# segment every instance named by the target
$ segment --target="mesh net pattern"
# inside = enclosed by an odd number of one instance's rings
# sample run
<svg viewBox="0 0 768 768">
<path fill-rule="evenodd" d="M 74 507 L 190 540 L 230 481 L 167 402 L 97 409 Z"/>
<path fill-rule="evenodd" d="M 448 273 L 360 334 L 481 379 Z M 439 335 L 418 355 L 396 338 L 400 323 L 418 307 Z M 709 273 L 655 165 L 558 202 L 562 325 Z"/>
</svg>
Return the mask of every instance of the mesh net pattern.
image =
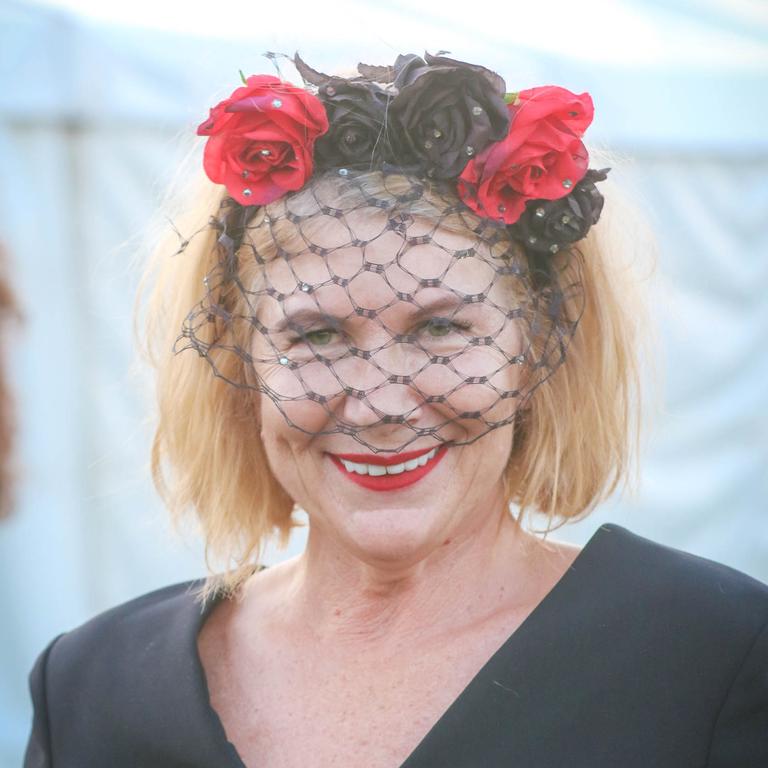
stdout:
<svg viewBox="0 0 768 768">
<path fill-rule="evenodd" d="M 512 239 L 505 224 L 476 216 L 442 183 L 382 172 L 358 173 L 342 169 L 317 176 L 301 190 L 264 207 L 242 207 L 227 197 L 210 225 L 218 230 L 217 263 L 203 281 L 201 300 L 186 318 L 174 351 L 193 349 L 211 365 L 214 374 L 234 386 L 256 390 L 271 401 L 292 427 L 316 435 L 346 433 L 371 452 L 402 450 L 421 438 L 457 445 L 472 443 L 490 430 L 511 424 L 534 392 L 564 361 L 567 345 L 576 328 L 583 306 L 578 249 L 572 246 L 549 258 L 530 253 Z"/>
</svg>

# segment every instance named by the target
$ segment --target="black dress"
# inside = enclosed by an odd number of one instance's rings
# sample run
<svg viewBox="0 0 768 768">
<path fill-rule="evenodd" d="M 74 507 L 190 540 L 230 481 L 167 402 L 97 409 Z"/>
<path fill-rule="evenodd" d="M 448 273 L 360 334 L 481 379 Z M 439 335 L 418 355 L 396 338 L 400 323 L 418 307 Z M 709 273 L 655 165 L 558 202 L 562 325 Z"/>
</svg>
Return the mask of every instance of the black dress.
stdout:
<svg viewBox="0 0 768 768">
<path fill-rule="evenodd" d="M 404 768 L 768 768 L 768 587 L 728 567 L 653 543 L 615 525 L 601 526 L 556 586 L 488 661 L 407 758 Z M 84 625 L 55 639 L 40 656 L 29 677 L 35 712 L 24 768 L 244 768 L 211 705 L 195 641 L 213 601 L 203 614 L 189 591 L 201 582 L 191 582 L 155 591 L 97 616 Z"/>
</svg>

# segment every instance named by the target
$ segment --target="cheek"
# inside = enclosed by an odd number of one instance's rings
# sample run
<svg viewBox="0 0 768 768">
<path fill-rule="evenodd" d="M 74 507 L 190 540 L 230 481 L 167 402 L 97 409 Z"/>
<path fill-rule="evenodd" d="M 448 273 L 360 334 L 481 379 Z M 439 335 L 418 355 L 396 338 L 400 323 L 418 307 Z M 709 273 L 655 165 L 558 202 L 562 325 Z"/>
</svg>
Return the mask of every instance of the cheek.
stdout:
<svg viewBox="0 0 768 768">
<path fill-rule="evenodd" d="M 467 425 L 474 420 L 473 432 L 483 431 L 488 427 L 510 423 L 518 407 L 524 386 L 525 378 L 521 363 L 522 337 L 517 327 L 511 324 L 493 337 L 492 343 L 467 346 L 448 362 L 430 365 L 414 378 L 414 385 L 422 397 L 430 399 L 444 412 L 444 417 L 454 419 Z"/>
<path fill-rule="evenodd" d="M 339 388 L 326 366 L 318 363 L 295 367 L 292 362 L 283 365 L 279 361 L 289 359 L 271 347 L 260 334 L 256 333 L 251 340 L 252 367 L 249 376 L 249 384 L 259 390 L 259 413 L 265 443 L 276 440 L 302 443 L 311 439 L 312 435 L 321 430 L 328 419 L 328 409 L 325 403 L 326 397 L 331 397 Z"/>
<path fill-rule="evenodd" d="M 326 428 L 329 416 L 329 406 L 325 403 L 308 398 L 303 384 L 291 370 L 282 366 L 272 366 L 257 370 L 260 390 L 259 401 L 260 418 L 265 440 L 279 440 L 299 444 L 306 443 L 316 434 Z"/>
</svg>

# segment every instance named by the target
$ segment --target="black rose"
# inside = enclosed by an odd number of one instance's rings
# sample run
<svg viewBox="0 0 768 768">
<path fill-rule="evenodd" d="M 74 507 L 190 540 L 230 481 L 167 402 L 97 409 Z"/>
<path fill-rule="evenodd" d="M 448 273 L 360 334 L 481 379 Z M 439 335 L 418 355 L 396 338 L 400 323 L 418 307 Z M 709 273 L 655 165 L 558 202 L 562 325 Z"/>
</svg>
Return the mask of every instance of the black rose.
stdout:
<svg viewBox="0 0 768 768">
<path fill-rule="evenodd" d="M 396 95 L 389 107 L 388 120 L 392 150 L 391 163 L 439 179 L 455 178 L 459 175 L 471 157 L 505 136 L 509 126 L 509 112 L 504 99 L 506 85 L 501 77 L 485 68 L 444 57 L 426 54 L 424 58 L 412 54 L 398 57 L 394 67 L 394 85 Z"/>
<path fill-rule="evenodd" d="M 380 166 L 388 147 L 385 126 L 386 110 L 392 96 L 375 83 L 337 78 L 331 78 L 328 82 L 320 86 L 317 95 L 324 104 L 329 122 L 329 130 L 315 143 L 315 159 L 318 169 L 336 168 L 371 169 Z"/>
<path fill-rule="evenodd" d="M 525 245 L 528 250 L 534 253 L 557 253 L 560 249 L 584 238 L 591 227 L 598 222 L 603 207 L 604 199 L 594 182 L 606 180 L 609 168 L 599 170 L 590 169 L 569 194 L 556 200 L 531 200 L 527 202 L 525 210 L 516 223 L 508 227 L 514 238 Z"/>
</svg>

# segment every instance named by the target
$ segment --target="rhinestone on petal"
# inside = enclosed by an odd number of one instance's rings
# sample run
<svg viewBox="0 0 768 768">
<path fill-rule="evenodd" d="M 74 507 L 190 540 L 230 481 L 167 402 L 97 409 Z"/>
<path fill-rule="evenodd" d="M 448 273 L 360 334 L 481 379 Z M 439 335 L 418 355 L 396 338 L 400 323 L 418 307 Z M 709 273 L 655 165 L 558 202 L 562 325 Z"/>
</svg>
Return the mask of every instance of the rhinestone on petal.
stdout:
<svg viewBox="0 0 768 768">
<path fill-rule="evenodd" d="M 477 116 L 481 115 L 483 111 L 482 107 L 478 106 L 474 106 L 472 110 L 473 115 Z"/>
<path fill-rule="evenodd" d="M 326 87 L 325 91 L 327 95 L 332 97 L 336 94 L 336 90 L 333 86 L 330 86 Z"/>
<path fill-rule="evenodd" d="M 249 177 L 249 171 L 247 170 L 243 170 L 241 174 L 242 178 L 245 179 Z"/>
<path fill-rule="evenodd" d="M 433 143 L 429 140 L 428 140 L 424 142 L 424 148 L 428 150 L 432 148 L 433 147 Z"/>
<path fill-rule="evenodd" d="M 502 213 L 506 212 L 506 208 L 503 204 L 498 206 L 498 210 L 501 214 Z"/>
<path fill-rule="evenodd" d="M 545 216 L 546 212 L 544 208 L 542 207 L 538 207 L 535 211 L 535 216 L 539 218 L 543 218 Z"/>
<path fill-rule="evenodd" d="M 304 283 L 302 283 L 300 287 L 300 290 L 304 292 L 308 292 L 310 291 L 310 287 L 308 284 Z"/>
<path fill-rule="evenodd" d="M 571 179 L 564 179 L 562 182 L 562 186 L 566 189 L 570 189 L 573 185 L 573 183 Z"/>
<path fill-rule="evenodd" d="M 552 244 L 549 249 L 552 254 L 556 253 L 559 251 L 560 247 L 558 244 Z"/>
<path fill-rule="evenodd" d="M 342 176 L 346 176 L 349 174 L 349 170 L 345 168 L 341 168 L 338 170 L 338 174 Z"/>
<path fill-rule="evenodd" d="M 433 137 L 436 138 L 441 138 L 443 134 L 442 133 L 439 129 L 434 129 L 432 132 Z"/>
<path fill-rule="evenodd" d="M 260 155 L 266 157 L 271 155 L 271 151 L 267 149 L 263 149 L 259 151 Z"/>
<path fill-rule="evenodd" d="M 279 363 L 282 365 L 288 365 L 290 361 L 289 360 L 287 357 L 280 357 L 279 359 Z"/>
<path fill-rule="evenodd" d="M 528 238 L 528 243 L 532 245 L 536 243 L 537 241 L 537 237 L 534 235 L 530 235 Z"/>
<path fill-rule="evenodd" d="M 243 196 L 248 197 L 250 197 L 252 194 L 252 190 L 249 188 L 244 188 L 242 192 Z"/>
<path fill-rule="evenodd" d="M 561 218 L 561 223 L 563 224 L 567 224 L 571 221 L 571 216 L 568 214 L 564 214 Z"/>
<path fill-rule="evenodd" d="M 273 108 L 277 109 L 281 108 L 283 103 L 280 99 L 273 99 L 273 100 L 271 104 Z"/>
<path fill-rule="evenodd" d="M 466 155 L 470 156 L 474 155 L 475 151 L 474 147 L 470 146 L 472 145 L 467 145 L 465 149 Z"/>
</svg>

